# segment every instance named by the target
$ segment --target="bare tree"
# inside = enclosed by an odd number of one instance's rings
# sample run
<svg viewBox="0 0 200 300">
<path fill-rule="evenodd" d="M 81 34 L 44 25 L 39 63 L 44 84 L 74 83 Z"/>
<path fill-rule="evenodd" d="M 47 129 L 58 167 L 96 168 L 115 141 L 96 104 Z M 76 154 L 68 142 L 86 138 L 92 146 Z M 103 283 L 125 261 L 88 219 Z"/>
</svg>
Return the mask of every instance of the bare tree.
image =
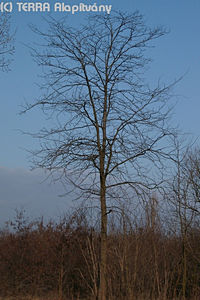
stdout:
<svg viewBox="0 0 200 300">
<path fill-rule="evenodd" d="M 150 61 L 145 55 L 145 51 L 152 41 L 164 35 L 166 31 L 162 28 L 149 29 L 144 23 L 143 18 L 138 12 L 129 15 L 121 12 L 110 15 L 96 15 L 89 18 L 86 25 L 76 28 L 69 27 L 64 20 L 47 19 L 48 30 L 44 32 L 33 26 L 32 28 L 43 40 L 43 48 L 32 50 L 34 58 L 43 69 L 44 73 L 41 97 L 32 104 L 25 106 L 24 112 L 38 106 L 42 108 L 45 114 L 49 114 L 52 121 L 55 116 L 56 125 L 49 129 L 45 128 L 33 136 L 41 140 L 41 148 L 33 153 L 35 166 L 47 169 L 58 176 L 66 179 L 80 189 L 85 197 L 91 196 L 99 200 L 101 215 L 101 240 L 99 288 L 98 299 L 106 300 L 107 220 L 111 208 L 112 198 L 130 196 L 131 189 L 138 195 L 142 194 L 144 190 L 156 188 L 157 182 L 153 178 L 152 168 L 161 168 L 162 158 L 168 158 L 170 154 L 169 140 L 174 131 L 168 124 L 169 110 L 168 101 L 170 97 L 169 91 L 173 84 L 166 86 L 159 83 L 153 88 L 145 82 L 143 77 L 147 65 Z"/>
<path fill-rule="evenodd" d="M 177 155 L 176 164 L 177 171 L 175 174 L 172 186 L 172 190 L 175 196 L 175 201 L 180 208 L 184 210 L 184 213 L 188 216 L 194 214 L 197 218 L 200 214 L 200 206 L 199 208 L 200 202 L 200 149 L 197 147 L 193 147 L 189 146 L 183 151 L 180 147 L 178 141 L 176 147 L 177 151 Z"/>
<path fill-rule="evenodd" d="M 12 55 L 14 51 L 13 40 L 13 34 L 11 34 L 10 25 L 10 19 L 9 15 L 5 14 L 0 14 L 0 70 L 5 71 L 7 71 L 9 67 L 11 60 L 11 55 Z"/>
<path fill-rule="evenodd" d="M 183 162 L 182 167 L 182 176 L 184 177 L 188 184 L 188 188 L 190 192 L 190 198 L 188 202 L 185 206 L 194 212 L 199 216 L 200 214 L 200 151 L 199 147 L 196 147 L 196 148 L 189 150 Z"/>
<path fill-rule="evenodd" d="M 169 183 L 169 187 L 167 191 L 167 196 L 171 209 L 171 214 L 175 216 L 175 221 L 178 232 L 181 238 L 182 248 L 182 256 L 180 257 L 181 261 L 182 269 L 182 299 L 186 299 L 186 295 L 188 282 L 188 269 L 189 265 L 188 260 L 188 254 L 190 249 L 193 249 L 190 246 L 188 237 L 189 237 L 191 230 L 199 216 L 199 205 L 200 199 L 199 195 L 200 183 L 200 153 L 198 149 L 190 150 L 191 146 L 184 149 L 182 141 L 182 150 L 180 142 L 176 140 L 176 161 L 175 168 L 176 166 L 174 177 Z"/>
</svg>

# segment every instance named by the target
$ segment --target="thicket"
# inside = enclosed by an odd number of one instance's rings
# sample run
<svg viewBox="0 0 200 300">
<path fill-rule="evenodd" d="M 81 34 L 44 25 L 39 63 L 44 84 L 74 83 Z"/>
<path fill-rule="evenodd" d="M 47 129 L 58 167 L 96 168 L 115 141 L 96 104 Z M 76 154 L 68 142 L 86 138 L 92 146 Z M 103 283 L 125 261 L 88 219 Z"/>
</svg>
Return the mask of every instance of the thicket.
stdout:
<svg viewBox="0 0 200 300">
<path fill-rule="evenodd" d="M 98 282 L 100 243 L 100 236 L 98 228 L 92 227 L 84 211 L 79 210 L 63 218 L 59 222 L 51 221 L 44 223 L 42 219 L 29 222 L 21 212 L 17 214 L 15 220 L 7 223 L 6 228 L 2 229 L 0 235 L 0 297 L 12 299 L 52 299 L 96 299 Z M 184 236 L 178 228 L 178 219 L 168 226 L 166 220 L 162 222 L 157 213 L 155 217 L 154 211 L 146 207 L 146 211 L 141 222 L 136 223 L 134 219 L 124 216 L 118 224 L 112 216 L 112 211 L 109 215 L 108 253 L 107 284 L 107 299 L 146 299 L 199 299 L 200 295 L 200 227 L 196 219 L 188 228 Z"/>
</svg>

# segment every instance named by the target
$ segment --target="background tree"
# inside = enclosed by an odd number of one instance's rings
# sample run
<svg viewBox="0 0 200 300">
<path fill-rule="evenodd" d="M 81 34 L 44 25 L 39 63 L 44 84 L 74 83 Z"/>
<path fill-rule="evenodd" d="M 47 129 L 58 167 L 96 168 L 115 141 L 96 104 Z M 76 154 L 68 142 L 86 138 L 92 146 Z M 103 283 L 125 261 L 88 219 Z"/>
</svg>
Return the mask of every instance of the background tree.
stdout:
<svg viewBox="0 0 200 300">
<path fill-rule="evenodd" d="M 199 147 L 195 147 L 197 148 L 191 149 L 186 153 L 186 154 L 181 166 L 182 176 L 187 183 L 189 192 L 190 194 L 190 199 L 188 196 L 188 200 L 186 204 L 183 202 L 182 204 L 188 209 L 192 211 L 199 216 L 200 212 L 200 151 Z"/>
<path fill-rule="evenodd" d="M 175 141 L 176 149 L 175 172 L 174 177 L 170 180 L 169 184 L 166 195 L 167 194 L 166 198 L 168 199 L 169 206 L 171 210 L 170 215 L 174 217 L 173 223 L 176 224 L 174 227 L 181 239 L 182 247 L 182 254 L 180 257 L 180 264 L 183 268 L 179 271 L 182 276 L 181 288 L 180 292 L 182 299 L 186 299 L 188 291 L 189 281 L 189 259 L 193 254 L 191 256 L 192 251 L 191 240 L 191 233 L 194 228 L 198 227 L 199 217 L 199 202 L 200 180 L 199 182 L 200 174 L 200 170 L 199 149 L 197 148 L 192 149 L 191 145 L 187 147 L 183 147 L 184 143 L 181 144 L 178 140 Z"/>
<path fill-rule="evenodd" d="M 28 104 L 23 111 L 25 112 L 39 105 L 45 113 L 50 115 L 51 121 L 55 117 L 56 124 L 50 129 L 44 128 L 37 134 L 32 135 L 41 140 L 41 148 L 37 151 L 33 151 L 34 165 L 48 170 L 60 178 L 64 178 L 81 190 L 83 197 L 91 197 L 99 201 L 101 214 L 101 241 L 99 291 L 98 299 L 106 299 L 107 222 L 108 214 L 108 208 L 111 209 L 113 199 L 124 199 L 132 194 L 131 190 L 137 195 L 142 195 L 146 190 L 156 188 L 158 183 L 154 178 L 152 168 L 159 170 L 162 165 L 162 158 L 169 158 L 171 154 L 169 139 L 175 132 L 168 125 L 169 108 L 168 103 L 171 85 L 166 86 L 159 83 L 154 87 L 146 84 L 143 77 L 146 67 L 150 60 L 145 57 L 145 49 L 149 47 L 149 43 L 167 33 L 161 28 L 148 28 L 144 23 L 143 18 L 139 13 L 127 14 L 118 12 L 111 15 L 96 15 L 89 18 L 86 25 L 75 28 L 69 27 L 64 20 L 58 21 L 51 18 L 47 20 L 48 30 L 44 32 L 35 27 L 31 27 L 43 40 L 43 49 L 32 50 L 34 58 L 39 65 L 43 67 L 44 75 L 44 83 L 41 87 L 43 95 L 32 104 Z"/>
<path fill-rule="evenodd" d="M 11 34 L 10 25 L 10 16 L 9 16 L 6 14 L 0 14 L 0 70 L 3 71 L 7 71 L 9 67 L 9 65 L 11 61 L 11 55 L 12 55 L 14 51 L 13 40 L 13 34 Z"/>
</svg>

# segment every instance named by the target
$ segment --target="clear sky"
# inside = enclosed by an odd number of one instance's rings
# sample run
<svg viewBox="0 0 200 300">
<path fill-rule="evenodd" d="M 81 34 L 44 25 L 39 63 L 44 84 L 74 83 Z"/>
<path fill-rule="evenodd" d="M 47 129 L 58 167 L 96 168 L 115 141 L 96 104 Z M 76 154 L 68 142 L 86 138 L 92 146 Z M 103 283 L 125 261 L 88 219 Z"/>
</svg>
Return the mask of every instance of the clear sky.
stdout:
<svg viewBox="0 0 200 300">
<path fill-rule="evenodd" d="M 36 214 L 44 214 L 44 207 L 48 207 L 48 214 L 58 213 L 63 210 L 67 202 L 57 197 L 61 188 L 55 185 L 51 188 L 46 184 L 39 184 L 41 177 L 29 171 L 30 164 L 27 153 L 24 149 L 32 149 L 37 147 L 37 143 L 27 136 L 21 134 L 19 130 L 26 131 L 34 131 L 40 128 L 45 122 L 39 110 L 19 117 L 20 106 L 25 100 L 31 102 L 40 93 L 36 84 L 39 80 L 38 75 L 41 71 L 34 63 L 26 46 L 36 40 L 35 35 L 30 31 L 28 24 L 33 23 L 41 27 L 45 25 L 42 19 L 48 12 L 19 12 L 16 8 L 16 0 L 12 0 L 14 9 L 11 13 L 12 28 L 17 30 L 15 39 L 16 53 L 9 73 L 0 73 L 0 139 L 1 143 L 0 154 L 0 222 L 11 216 L 15 208 L 22 207 L 32 210 Z M 171 32 L 155 42 L 155 48 L 149 50 L 148 55 L 154 60 L 147 75 L 150 82 L 160 78 L 168 83 L 184 74 L 184 78 L 178 84 L 174 90 L 178 102 L 174 111 L 173 122 L 177 123 L 183 132 L 188 132 L 197 139 L 200 134 L 199 118 L 200 108 L 200 80 L 200 0 L 194 0 L 113 0 L 81 1 L 63 0 L 67 4 L 73 5 L 81 3 L 90 4 L 94 3 L 112 5 L 112 10 L 121 10 L 131 12 L 139 10 L 144 16 L 146 24 L 152 26 L 163 25 Z M 81 22 L 87 22 L 87 16 L 92 13 L 81 12 L 73 14 L 60 12 L 55 15 L 61 17 L 68 16 L 69 23 L 80 26 Z M 54 4 L 57 0 L 48 0 L 50 4 Z"/>
</svg>

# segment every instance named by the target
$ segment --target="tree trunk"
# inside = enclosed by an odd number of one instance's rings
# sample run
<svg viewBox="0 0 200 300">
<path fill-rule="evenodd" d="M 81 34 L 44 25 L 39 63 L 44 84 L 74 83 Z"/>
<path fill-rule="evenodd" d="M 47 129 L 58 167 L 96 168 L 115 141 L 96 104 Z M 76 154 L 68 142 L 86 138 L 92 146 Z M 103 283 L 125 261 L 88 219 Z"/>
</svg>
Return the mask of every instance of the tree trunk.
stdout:
<svg viewBox="0 0 200 300">
<path fill-rule="evenodd" d="M 101 232 L 100 251 L 100 272 L 99 285 L 98 296 L 98 300 L 106 300 L 106 279 L 107 251 L 107 220 L 106 201 L 106 195 L 105 178 L 101 178 L 101 193 L 100 197 L 101 205 Z"/>
<path fill-rule="evenodd" d="M 184 232 L 184 234 L 182 247 L 183 255 L 183 271 L 182 286 L 182 294 L 183 300 L 185 300 L 186 296 L 186 292 L 187 276 L 187 263 L 186 248 L 186 237 Z"/>
</svg>

